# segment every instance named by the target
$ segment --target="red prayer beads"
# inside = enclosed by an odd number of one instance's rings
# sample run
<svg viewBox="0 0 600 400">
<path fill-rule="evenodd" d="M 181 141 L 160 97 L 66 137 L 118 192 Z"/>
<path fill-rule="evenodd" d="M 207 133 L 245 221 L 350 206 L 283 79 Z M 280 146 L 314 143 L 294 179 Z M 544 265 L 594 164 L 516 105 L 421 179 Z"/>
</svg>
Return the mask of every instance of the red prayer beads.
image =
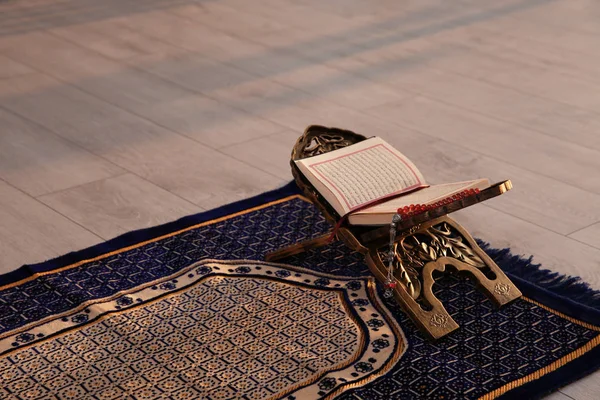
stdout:
<svg viewBox="0 0 600 400">
<path fill-rule="evenodd" d="M 469 189 L 453 195 L 433 203 L 425 205 L 421 204 L 413 204 L 397 209 L 397 213 L 401 215 L 403 219 L 415 216 L 415 215 L 441 207 L 463 199 L 469 196 L 472 196 L 480 193 L 480 190 L 476 188 L 477 189 Z"/>
</svg>

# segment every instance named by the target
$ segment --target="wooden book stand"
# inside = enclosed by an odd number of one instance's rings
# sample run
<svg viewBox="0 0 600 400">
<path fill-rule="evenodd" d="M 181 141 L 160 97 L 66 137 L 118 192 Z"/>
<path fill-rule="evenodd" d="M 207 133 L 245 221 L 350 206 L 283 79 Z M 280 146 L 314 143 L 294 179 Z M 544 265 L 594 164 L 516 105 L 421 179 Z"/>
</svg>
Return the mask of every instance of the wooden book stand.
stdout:
<svg viewBox="0 0 600 400">
<path fill-rule="evenodd" d="M 499 307 L 520 297 L 521 293 L 502 271 L 476 243 L 467 231 L 446 214 L 499 195 L 511 189 L 511 181 L 505 181 L 496 184 L 478 194 L 403 220 L 397 227 L 395 246 L 396 286 L 393 293 L 395 298 L 419 328 L 433 339 L 441 338 L 459 327 L 432 291 L 434 271 L 445 272 L 447 268 L 469 275 L 483 292 Z M 297 184 L 308 198 L 313 202 L 333 226 L 341 218 L 332 207 L 303 175 L 293 161 L 343 148 L 367 138 L 350 131 L 313 125 L 307 128 L 293 148 L 291 160 L 292 173 Z M 350 248 L 364 254 L 369 268 L 376 278 L 383 283 L 387 273 L 386 257 L 389 251 L 389 226 L 353 226 L 345 224 L 339 229 L 336 238 L 343 241 Z M 267 261 L 275 261 L 328 243 L 329 234 L 310 240 L 289 246 L 267 254 Z"/>
</svg>

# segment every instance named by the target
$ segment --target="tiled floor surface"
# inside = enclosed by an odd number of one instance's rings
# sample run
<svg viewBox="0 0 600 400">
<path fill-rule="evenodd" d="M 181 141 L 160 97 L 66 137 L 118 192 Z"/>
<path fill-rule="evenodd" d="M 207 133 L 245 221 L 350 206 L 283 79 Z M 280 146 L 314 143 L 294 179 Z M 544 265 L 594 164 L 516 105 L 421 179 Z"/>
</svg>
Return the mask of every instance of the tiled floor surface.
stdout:
<svg viewBox="0 0 600 400">
<path fill-rule="evenodd" d="M 307 125 L 317 123 L 384 137 L 412 159 L 432 183 L 481 177 L 514 180 L 513 192 L 456 215 L 473 234 L 499 247 L 511 247 L 516 253 L 530 255 L 552 270 L 578 275 L 600 290 L 600 3 L 596 0 L 408 0 L 404 1 L 372 0 L 317 1 L 313 0 L 204 0 L 0 0 L 0 273 L 95 244 L 130 230 L 152 226 L 278 187 L 291 179 L 287 160 L 293 142 Z M 555 399 L 591 399 L 600 395 L 600 375 L 596 374 L 551 395 Z"/>
</svg>

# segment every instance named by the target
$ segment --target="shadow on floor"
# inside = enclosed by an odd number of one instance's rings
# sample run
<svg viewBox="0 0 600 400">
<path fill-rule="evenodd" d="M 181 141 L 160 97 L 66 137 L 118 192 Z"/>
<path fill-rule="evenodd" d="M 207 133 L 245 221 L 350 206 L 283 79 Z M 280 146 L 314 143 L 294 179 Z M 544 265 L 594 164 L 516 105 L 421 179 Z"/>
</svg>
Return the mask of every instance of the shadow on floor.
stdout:
<svg viewBox="0 0 600 400">
<path fill-rule="evenodd" d="M 55 86 L 0 98 L 1 105 L 44 126 L 50 125 L 45 118 L 63 119 L 62 125 L 80 124 L 81 138 L 76 139 L 77 144 L 94 153 L 97 149 L 94 137 L 100 130 L 89 130 L 86 118 L 75 118 L 70 107 L 78 104 L 77 96 L 69 98 L 69 94 L 80 90 L 111 104 L 102 109 L 107 129 L 123 118 L 121 108 L 168 129 L 157 129 L 150 135 L 113 135 L 110 142 L 103 141 L 103 145 L 121 148 L 130 144 L 130 140 L 158 140 L 161 135 L 170 136 L 176 131 L 153 114 L 152 102 L 161 102 L 161 95 L 168 99 L 167 88 L 183 96 L 200 94 L 211 97 L 220 90 L 272 78 L 284 73 L 348 57 L 358 61 L 350 72 L 343 71 L 325 79 L 317 79 L 308 85 L 298 89 L 270 82 L 276 89 L 240 99 L 224 99 L 225 103 L 258 116 L 267 116 L 285 107 L 293 107 L 315 97 L 314 92 L 325 92 L 330 95 L 354 85 L 364 84 L 367 79 L 376 77 L 380 79 L 388 74 L 419 67 L 456 50 L 446 45 L 439 44 L 419 53 L 398 55 L 390 54 L 389 59 L 372 63 L 360 57 L 363 53 L 518 12 L 549 3 L 555 0 L 523 0 L 507 5 L 493 5 L 488 9 L 471 9 L 445 3 L 440 5 L 386 20 L 364 25 L 338 34 L 325 35 L 288 46 L 270 47 L 260 45 L 262 50 L 256 55 L 237 57 L 233 52 L 224 64 L 197 53 L 190 53 L 152 63 L 130 67 L 111 61 L 91 51 L 69 43 L 77 51 L 85 52 L 100 62 L 118 66 L 109 73 L 75 81 L 68 80 L 68 76 L 59 76 Z M 164 8 L 191 2 L 184 0 L 154 0 L 139 2 L 133 0 L 102 2 L 68 0 L 46 8 L 42 6 L 32 14 L 21 8 L 0 16 L 0 34 L 10 31 L 9 27 L 28 26 L 27 19 L 49 27 L 67 23 L 75 23 L 148 10 Z M 33 111 L 53 102 L 53 98 L 59 101 L 53 116 L 39 116 Z M 147 83 L 164 85 L 166 91 L 149 94 Z M 66 135 L 61 130 L 53 129 L 55 133 L 73 141 L 73 136 Z M 231 73 L 224 74 L 224 65 L 231 66 Z M 217 124 L 221 121 L 214 117 L 209 123 Z M 148 108 L 142 103 L 147 96 Z M 207 123 L 203 122 L 201 128 L 208 129 Z M 205 38 L 208 47 L 212 38 Z M 131 100 L 141 98 L 140 104 Z M 19 61 L 17 48 L 15 59 Z M 191 115 L 190 120 L 199 121 Z M 179 115 L 183 120 L 188 115 Z M 60 99 L 64 108 L 60 109 Z"/>
</svg>

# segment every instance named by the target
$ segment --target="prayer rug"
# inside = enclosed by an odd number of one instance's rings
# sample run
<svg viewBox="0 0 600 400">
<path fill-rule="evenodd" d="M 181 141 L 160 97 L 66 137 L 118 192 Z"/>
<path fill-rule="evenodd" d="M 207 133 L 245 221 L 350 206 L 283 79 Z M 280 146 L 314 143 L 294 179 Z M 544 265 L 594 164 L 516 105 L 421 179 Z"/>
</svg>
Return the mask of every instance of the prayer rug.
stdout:
<svg viewBox="0 0 600 400">
<path fill-rule="evenodd" d="M 391 399 L 538 398 L 595 370 L 600 366 L 600 303 L 597 293 L 576 279 L 555 275 L 505 251 L 483 247 L 524 293 L 524 297 L 498 311 L 467 279 L 449 274 L 437 280 L 433 289 L 461 328 L 435 343 L 421 334 L 393 300 L 383 298 L 362 257 L 338 243 L 285 259 L 285 264 L 261 262 L 268 251 L 322 234 L 331 229 L 313 205 L 300 196 L 294 183 L 284 188 L 158 227 L 130 233 L 97 246 L 0 276 L 0 398 L 5 399 L 125 399 Z"/>
</svg>

